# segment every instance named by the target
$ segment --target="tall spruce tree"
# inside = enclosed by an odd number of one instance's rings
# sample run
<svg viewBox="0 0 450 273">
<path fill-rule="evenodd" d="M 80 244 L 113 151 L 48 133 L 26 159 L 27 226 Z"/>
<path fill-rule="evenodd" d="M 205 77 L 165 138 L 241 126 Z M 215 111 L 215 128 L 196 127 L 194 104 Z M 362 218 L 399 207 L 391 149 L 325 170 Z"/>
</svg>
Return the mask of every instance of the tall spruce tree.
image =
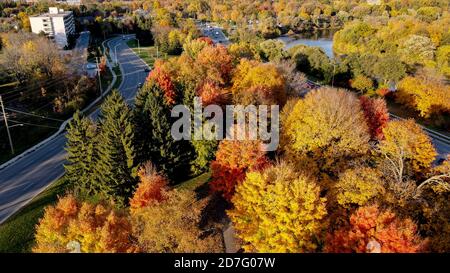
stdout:
<svg viewBox="0 0 450 273">
<path fill-rule="evenodd" d="M 192 139 L 191 143 L 193 151 L 190 164 L 191 164 L 191 170 L 194 175 L 200 174 L 208 169 L 210 163 L 215 157 L 215 153 L 217 150 L 218 144 L 218 140 L 196 140 Z M 182 84 L 179 88 L 183 90 L 183 104 L 189 108 L 191 113 L 191 120 L 194 120 L 194 101 L 196 94 L 196 88 L 195 83 L 186 82 Z M 205 120 L 203 118 L 203 123 Z"/>
<path fill-rule="evenodd" d="M 77 193 L 84 195 L 96 193 L 98 189 L 93 182 L 94 176 L 95 163 L 97 154 L 96 149 L 96 127 L 94 122 L 86 117 L 82 117 L 78 110 L 74 115 L 72 121 L 69 123 L 66 136 L 67 140 L 65 149 L 68 154 L 67 159 L 68 163 L 64 165 L 66 173 L 66 176 Z"/>
<path fill-rule="evenodd" d="M 147 83 L 139 92 L 136 99 L 135 118 L 136 128 L 136 144 L 138 148 L 138 157 L 140 164 L 150 160 L 158 169 L 158 170 L 166 174 L 171 180 L 176 181 L 181 178 L 189 175 L 189 158 L 191 149 L 188 141 L 181 140 L 175 141 L 171 134 L 171 128 L 173 120 L 170 116 L 171 112 L 170 106 L 165 102 L 163 90 L 155 83 Z"/>
<path fill-rule="evenodd" d="M 135 186 L 137 182 L 137 167 L 135 159 L 134 134 L 134 130 L 132 114 L 131 110 L 123 98 L 117 90 L 113 90 L 102 105 L 99 124 L 100 130 L 97 147 L 98 151 L 99 159 L 96 165 L 96 181 L 101 190 L 102 195 L 115 201 L 117 205 L 122 206 L 126 205 L 133 192 Z"/>
</svg>

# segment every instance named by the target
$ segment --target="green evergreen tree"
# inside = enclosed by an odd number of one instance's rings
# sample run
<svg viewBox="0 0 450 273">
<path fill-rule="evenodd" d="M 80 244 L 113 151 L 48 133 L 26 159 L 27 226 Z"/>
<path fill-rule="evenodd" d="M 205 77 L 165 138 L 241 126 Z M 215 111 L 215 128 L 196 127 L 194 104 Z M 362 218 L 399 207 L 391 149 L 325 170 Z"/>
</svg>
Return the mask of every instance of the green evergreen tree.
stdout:
<svg viewBox="0 0 450 273">
<path fill-rule="evenodd" d="M 193 140 L 192 138 L 191 143 L 193 150 L 193 155 L 190 162 L 191 166 L 191 170 L 194 175 L 200 174 L 208 169 L 210 163 L 215 157 L 215 153 L 217 149 L 218 145 L 218 140 Z M 195 84 L 189 83 L 185 83 L 179 87 L 183 90 L 183 104 L 189 108 L 191 113 L 191 120 L 195 119 L 193 116 L 194 110 L 194 99 L 196 95 L 196 89 Z"/>
<path fill-rule="evenodd" d="M 133 192 L 135 186 L 137 182 L 137 167 L 135 159 L 134 134 L 133 118 L 131 110 L 123 98 L 117 90 L 113 90 L 101 106 L 100 123 L 100 132 L 98 138 L 98 146 L 99 159 L 96 165 L 96 180 L 103 196 L 114 200 L 118 206 L 122 206 L 126 205 Z"/>
<path fill-rule="evenodd" d="M 73 115 L 73 120 L 69 123 L 66 136 L 67 140 L 65 149 L 68 154 L 67 159 L 68 163 L 64 165 L 67 177 L 73 187 L 74 187 L 75 191 L 83 195 L 94 194 L 97 190 L 92 182 L 94 178 L 94 173 L 96 157 L 96 126 L 91 120 L 85 117 L 81 117 L 79 110 Z"/>
<path fill-rule="evenodd" d="M 190 142 L 182 140 L 175 141 L 171 134 L 171 128 L 173 121 L 170 115 L 171 108 L 166 104 L 164 97 L 164 93 L 158 85 L 153 83 L 147 83 L 139 92 L 137 96 L 135 112 L 136 136 L 136 144 L 138 148 L 138 158 L 140 163 L 150 161 L 155 164 L 159 171 L 163 172 L 172 180 L 176 181 L 181 178 L 186 178 L 189 174 L 189 170 Z"/>
</svg>

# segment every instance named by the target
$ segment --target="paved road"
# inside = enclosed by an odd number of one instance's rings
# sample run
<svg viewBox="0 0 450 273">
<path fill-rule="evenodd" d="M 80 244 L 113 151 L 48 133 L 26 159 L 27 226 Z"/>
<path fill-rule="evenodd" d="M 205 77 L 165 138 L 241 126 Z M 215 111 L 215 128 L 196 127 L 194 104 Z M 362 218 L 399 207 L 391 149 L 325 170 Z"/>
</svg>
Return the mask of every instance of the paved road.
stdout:
<svg viewBox="0 0 450 273">
<path fill-rule="evenodd" d="M 216 44 L 222 44 L 226 46 L 230 45 L 231 43 L 224 33 L 220 27 L 214 26 L 206 23 L 206 24 L 200 23 L 202 24 L 198 24 L 199 27 L 203 34 L 204 35 L 209 37 Z"/>
<path fill-rule="evenodd" d="M 72 51 L 73 56 L 72 61 L 72 67 L 73 71 L 70 73 L 84 74 L 86 73 L 87 55 L 87 49 L 89 44 L 90 36 L 90 32 L 88 31 L 83 31 L 85 32 L 81 32 L 76 42 L 76 44 Z"/>
<path fill-rule="evenodd" d="M 4 169 L 0 171 L 0 224 L 4 221 L 38 194 L 64 173 L 63 165 L 65 161 L 65 154 L 64 147 L 66 139 L 64 133 L 48 143 Z M 113 47 L 118 44 L 117 48 L 118 58 L 120 64 L 123 72 L 122 78 L 123 80 L 119 88 L 122 95 L 131 103 L 137 91 L 137 84 L 144 81 L 147 73 L 143 72 L 146 65 L 141 59 L 137 57 L 121 38 L 117 38 L 110 42 L 108 46 Z M 95 110 L 90 116 L 95 119 L 98 115 L 99 111 Z"/>
</svg>

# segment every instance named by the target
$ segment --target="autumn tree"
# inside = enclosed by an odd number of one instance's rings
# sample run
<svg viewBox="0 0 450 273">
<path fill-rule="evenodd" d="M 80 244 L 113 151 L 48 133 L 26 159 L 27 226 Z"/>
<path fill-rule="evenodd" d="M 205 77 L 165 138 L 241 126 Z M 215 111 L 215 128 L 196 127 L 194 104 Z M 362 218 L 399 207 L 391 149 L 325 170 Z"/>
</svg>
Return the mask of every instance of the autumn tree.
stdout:
<svg viewBox="0 0 450 273">
<path fill-rule="evenodd" d="M 285 79 L 276 66 L 270 63 L 261 63 L 244 59 L 243 58 L 237 67 L 232 79 L 233 85 L 231 89 L 233 97 L 234 103 L 243 105 L 256 104 L 256 105 L 263 104 L 270 105 L 274 104 L 283 105 L 286 101 L 286 92 Z"/>
<path fill-rule="evenodd" d="M 232 43 L 228 48 L 229 52 L 233 57 L 235 63 L 239 63 L 239 60 L 245 58 L 249 60 L 260 60 L 260 55 L 258 52 L 257 46 L 250 42 L 240 41 L 236 43 Z"/>
<path fill-rule="evenodd" d="M 67 159 L 68 163 L 64 165 L 67 178 L 76 191 L 85 194 L 94 193 L 100 189 L 95 188 L 94 177 L 97 155 L 96 147 L 97 143 L 96 138 L 97 133 L 95 124 L 89 119 L 81 116 L 80 112 L 76 112 L 68 126 L 67 131 L 67 135 L 66 150 L 68 154 Z"/>
<path fill-rule="evenodd" d="M 14 33 L 10 32 L 2 37 L 3 45 L 2 53 L 0 57 L 0 66 L 2 67 L 13 77 L 20 83 L 24 83 L 28 81 L 45 79 L 48 80 L 62 76 L 68 69 L 55 44 L 44 37 L 39 36 L 33 33 Z"/>
<path fill-rule="evenodd" d="M 201 79 L 210 81 L 222 86 L 228 83 L 231 77 L 231 72 L 233 68 L 232 61 L 232 56 L 230 55 L 225 47 L 221 45 L 215 46 L 206 46 L 199 52 L 195 62 L 197 72 Z"/>
<path fill-rule="evenodd" d="M 378 148 L 381 155 L 381 159 L 387 171 L 384 173 L 389 173 L 393 180 L 399 183 L 402 182 L 405 176 L 413 176 L 417 175 L 421 177 L 429 171 L 432 163 L 435 160 L 436 152 L 429 137 L 415 121 L 411 119 L 409 120 L 398 120 L 390 121 L 383 130 L 384 138 L 380 143 Z"/>
<path fill-rule="evenodd" d="M 236 185 L 240 183 L 245 178 L 245 174 L 249 171 L 262 169 L 268 165 L 268 159 L 263 151 L 261 142 L 257 140 L 222 140 L 219 144 L 215 160 L 211 162 L 212 178 L 210 185 L 212 190 L 220 193 L 229 201 L 234 193 Z"/>
<path fill-rule="evenodd" d="M 333 193 L 339 205 L 348 208 L 355 205 L 362 206 L 377 197 L 381 196 L 384 192 L 383 182 L 381 180 L 381 174 L 378 170 L 367 167 L 357 167 L 352 169 L 348 169 L 339 175 L 339 179 L 333 187 Z"/>
<path fill-rule="evenodd" d="M 434 59 L 435 51 L 436 49 L 430 38 L 425 36 L 412 34 L 407 37 L 401 42 L 399 51 L 402 58 L 405 63 L 413 65 L 416 64 L 426 64 Z"/>
<path fill-rule="evenodd" d="M 328 83 L 331 81 L 333 74 L 337 72 L 338 68 L 335 67 L 330 59 L 323 50 L 322 48 L 318 47 L 311 47 L 304 45 L 299 45 L 291 48 L 288 50 L 291 59 L 295 61 L 298 69 L 302 72 L 310 74 L 316 75 L 323 80 Z"/>
<path fill-rule="evenodd" d="M 205 81 L 201 87 L 199 89 L 197 94 L 201 98 L 201 102 L 203 106 L 207 106 L 211 104 L 218 105 L 224 105 L 227 100 L 227 95 L 226 91 L 221 88 L 216 84 L 214 82 L 206 81 Z"/>
<path fill-rule="evenodd" d="M 307 94 L 305 98 L 297 101 L 291 112 L 283 112 L 288 117 L 283 117 L 282 132 L 281 140 L 285 143 L 280 143 L 286 159 L 295 164 L 299 168 L 317 175 L 333 176 L 338 173 L 353 160 L 366 154 L 369 148 L 368 141 L 370 137 L 363 112 L 356 96 L 349 92 L 343 90 L 328 88 L 321 88 Z"/>
<path fill-rule="evenodd" d="M 236 187 L 236 192 L 232 200 L 234 208 L 227 212 L 230 217 L 238 237 L 244 242 L 243 248 L 247 252 L 312 252 L 317 250 L 320 234 L 325 226 L 324 219 L 326 215 L 325 198 L 320 197 L 320 189 L 313 180 L 294 171 L 289 165 L 282 163 L 259 172 L 255 171 L 249 172 L 243 182 Z"/>
<path fill-rule="evenodd" d="M 383 129 L 386 127 L 389 120 L 389 115 L 386 104 L 385 100 L 381 98 L 376 99 L 370 98 L 366 96 L 361 96 L 359 99 L 365 118 L 372 139 L 378 140 L 382 140 L 384 137 L 383 133 Z"/>
<path fill-rule="evenodd" d="M 97 204 L 77 201 L 74 196 L 70 194 L 59 199 L 56 205 L 47 207 L 44 212 L 44 216 L 40 219 L 36 229 L 36 244 L 33 248 L 33 252 L 54 252 L 58 253 L 71 251 L 70 244 L 71 242 L 79 243 L 81 252 L 95 253 L 132 252 L 138 251 L 132 240 L 132 227 L 128 215 L 121 211 L 113 209 L 110 205 L 101 203 Z"/>
<path fill-rule="evenodd" d="M 200 51 L 205 47 L 213 44 L 211 40 L 208 38 L 204 37 L 193 40 L 188 38 L 188 40 L 184 43 L 183 48 L 183 53 L 186 54 L 193 59 L 196 59 Z"/>
<path fill-rule="evenodd" d="M 277 40 L 268 40 L 261 42 L 259 45 L 261 53 L 262 59 L 266 61 L 280 61 L 284 58 L 287 57 L 287 53 L 283 50 L 284 46 L 284 42 Z"/>
<path fill-rule="evenodd" d="M 178 99 L 176 89 L 169 72 L 167 70 L 165 65 L 163 61 L 157 60 L 154 65 L 153 71 L 149 74 L 147 81 L 152 82 L 158 85 L 164 92 L 165 104 L 172 105 L 176 103 Z"/>
<path fill-rule="evenodd" d="M 285 80 L 287 89 L 286 88 L 286 92 L 288 96 L 297 96 L 305 94 L 306 90 L 308 90 L 307 77 L 301 72 L 297 71 L 295 62 L 291 60 L 282 60 L 284 61 L 277 62 L 276 65 L 278 69 L 282 74 Z"/>
<path fill-rule="evenodd" d="M 203 232 L 199 227 L 201 212 L 204 206 L 203 202 L 197 202 L 194 192 L 174 189 L 164 193 L 164 201 L 153 203 L 150 205 L 132 210 L 133 230 L 139 246 L 144 252 L 170 253 L 199 252 L 216 252 L 221 251 L 221 244 L 218 240 L 218 236 L 202 236 Z"/>
<path fill-rule="evenodd" d="M 350 82 L 351 87 L 363 93 L 367 93 L 369 91 L 373 88 L 373 80 L 363 75 L 357 75 L 357 76 L 353 78 Z"/>
<path fill-rule="evenodd" d="M 122 206 L 126 205 L 131 196 L 137 181 L 136 178 L 137 167 L 135 159 L 134 134 L 134 129 L 131 109 L 117 90 L 113 90 L 102 105 L 101 110 L 99 124 L 100 131 L 98 137 L 98 142 L 97 147 L 99 160 L 95 164 L 96 174 L 96 186 L 104 197 L 113 199 L 118 205 Z"/>
<path fill-rule="evenodd" d="M 419 112 L 420 116 L 428 118 L 434 113 L 450 112 L 450 98 L 448 94 L 450 93 L 450 87 L 444 83 L 444 81 L 441 77 L 430 71 L 422 70 L 414 76 L 406 76 L 399 84 L 399 89 L 396 95 L 396 100 L 401 103 Z"/>
<path fill-rule="evenodd" d="M 362 253 L 371 252 L 394 253 L 404 253 L 419 252 L 423 251 L 423 241 L 417 234 L 417 226 L 409 219 L 400 219 L 396 214 L 389 210 L 383 211 L 379 209 L 378 205 L 372 205 L 359 208 L 351 215 L 347 226 L 342 227 L 327 235 L 326 245 L 324 251 L 327 252 L 351 252 Z"/>
<path fill-rule="evenodd" d="M 420 211 L 423 218 L 423 220 L 420 226 L 420 230 L 429 240 L 429 250 L 432 252 L 450 252 L 450 224 L 448 220 L 450 216 L 450 205 L 448 201 L 450 197 L 450 154 L 445 161 L 440 165 L 433 168 L 432 176 L 420 183 L 415 192 L 415 199 L 421 203 Z"/>
<path fill-rule="evenodd" d="M 168 182 L 167 178 L 160 174 L 158 172 L 154 166 L 148 161 L 145 165 L 140 168 L 138 172 L 138 176 L 140 181 L 136 189 L 130 202 L 130 206 L 131 210 L 133 210 L 148 206 L 153 202 L 161 202 L 165 200 L 165 193 L 168 189 Z"/>
</svg>

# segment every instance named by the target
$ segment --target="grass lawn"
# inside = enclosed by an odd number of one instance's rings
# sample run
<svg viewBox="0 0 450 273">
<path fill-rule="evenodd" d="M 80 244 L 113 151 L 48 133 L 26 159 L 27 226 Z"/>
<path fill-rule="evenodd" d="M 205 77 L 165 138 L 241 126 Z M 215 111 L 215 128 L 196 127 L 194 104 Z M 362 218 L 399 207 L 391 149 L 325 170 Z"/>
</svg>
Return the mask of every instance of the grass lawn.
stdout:
<svg viewBox="0 0 450 273">
<path fill-rule="evenodd" d="M 209 181 L 211 177 L 211 172 L 206 172 L 198 176 L 183 182 L 175 186 L 175 187 L 179 189 L 194 190 L 203 185 Z"/>
<path fill-rule="evenodd" d="M 24 207 L 0 226 L 0 253 L 6 252 L 8 253 L 12 252 L 16 253 L 29 252 L 34 244 L 34 239 L 35 227 L 41 217 L 42 217 L 45 207 L 49 205 L 54 204 L 57 199 L 57 196 L 64 194 L 67 186 L 66 180 L 62 177 L 33 199 L 29 204 Z"/>
<path fill-rule="evenodd" d="M 120 67 L 117 65 L 113 67 L 113 71 L 115 72 L 116 76 L 116 81 L 113 86 L 112 89 L 117 89 L 120 85 L 122 81 L 122 77 Z"/>
<path fill-rule="evenodd" d="M 153 65 L 156 59 L 157 53 L 156 47 L 152 46 L 140 47 L 140 51 L 138 48 L 136 40 L 130 40 L 128 41 L 127 42 L 128 46 L 142 59 L 151 67 L 153 67 Z M 169 56 L 166 54 L 159 52 L 158 57 L 162 59 L 166 59 L 171 56 Z"/>
</svg>

